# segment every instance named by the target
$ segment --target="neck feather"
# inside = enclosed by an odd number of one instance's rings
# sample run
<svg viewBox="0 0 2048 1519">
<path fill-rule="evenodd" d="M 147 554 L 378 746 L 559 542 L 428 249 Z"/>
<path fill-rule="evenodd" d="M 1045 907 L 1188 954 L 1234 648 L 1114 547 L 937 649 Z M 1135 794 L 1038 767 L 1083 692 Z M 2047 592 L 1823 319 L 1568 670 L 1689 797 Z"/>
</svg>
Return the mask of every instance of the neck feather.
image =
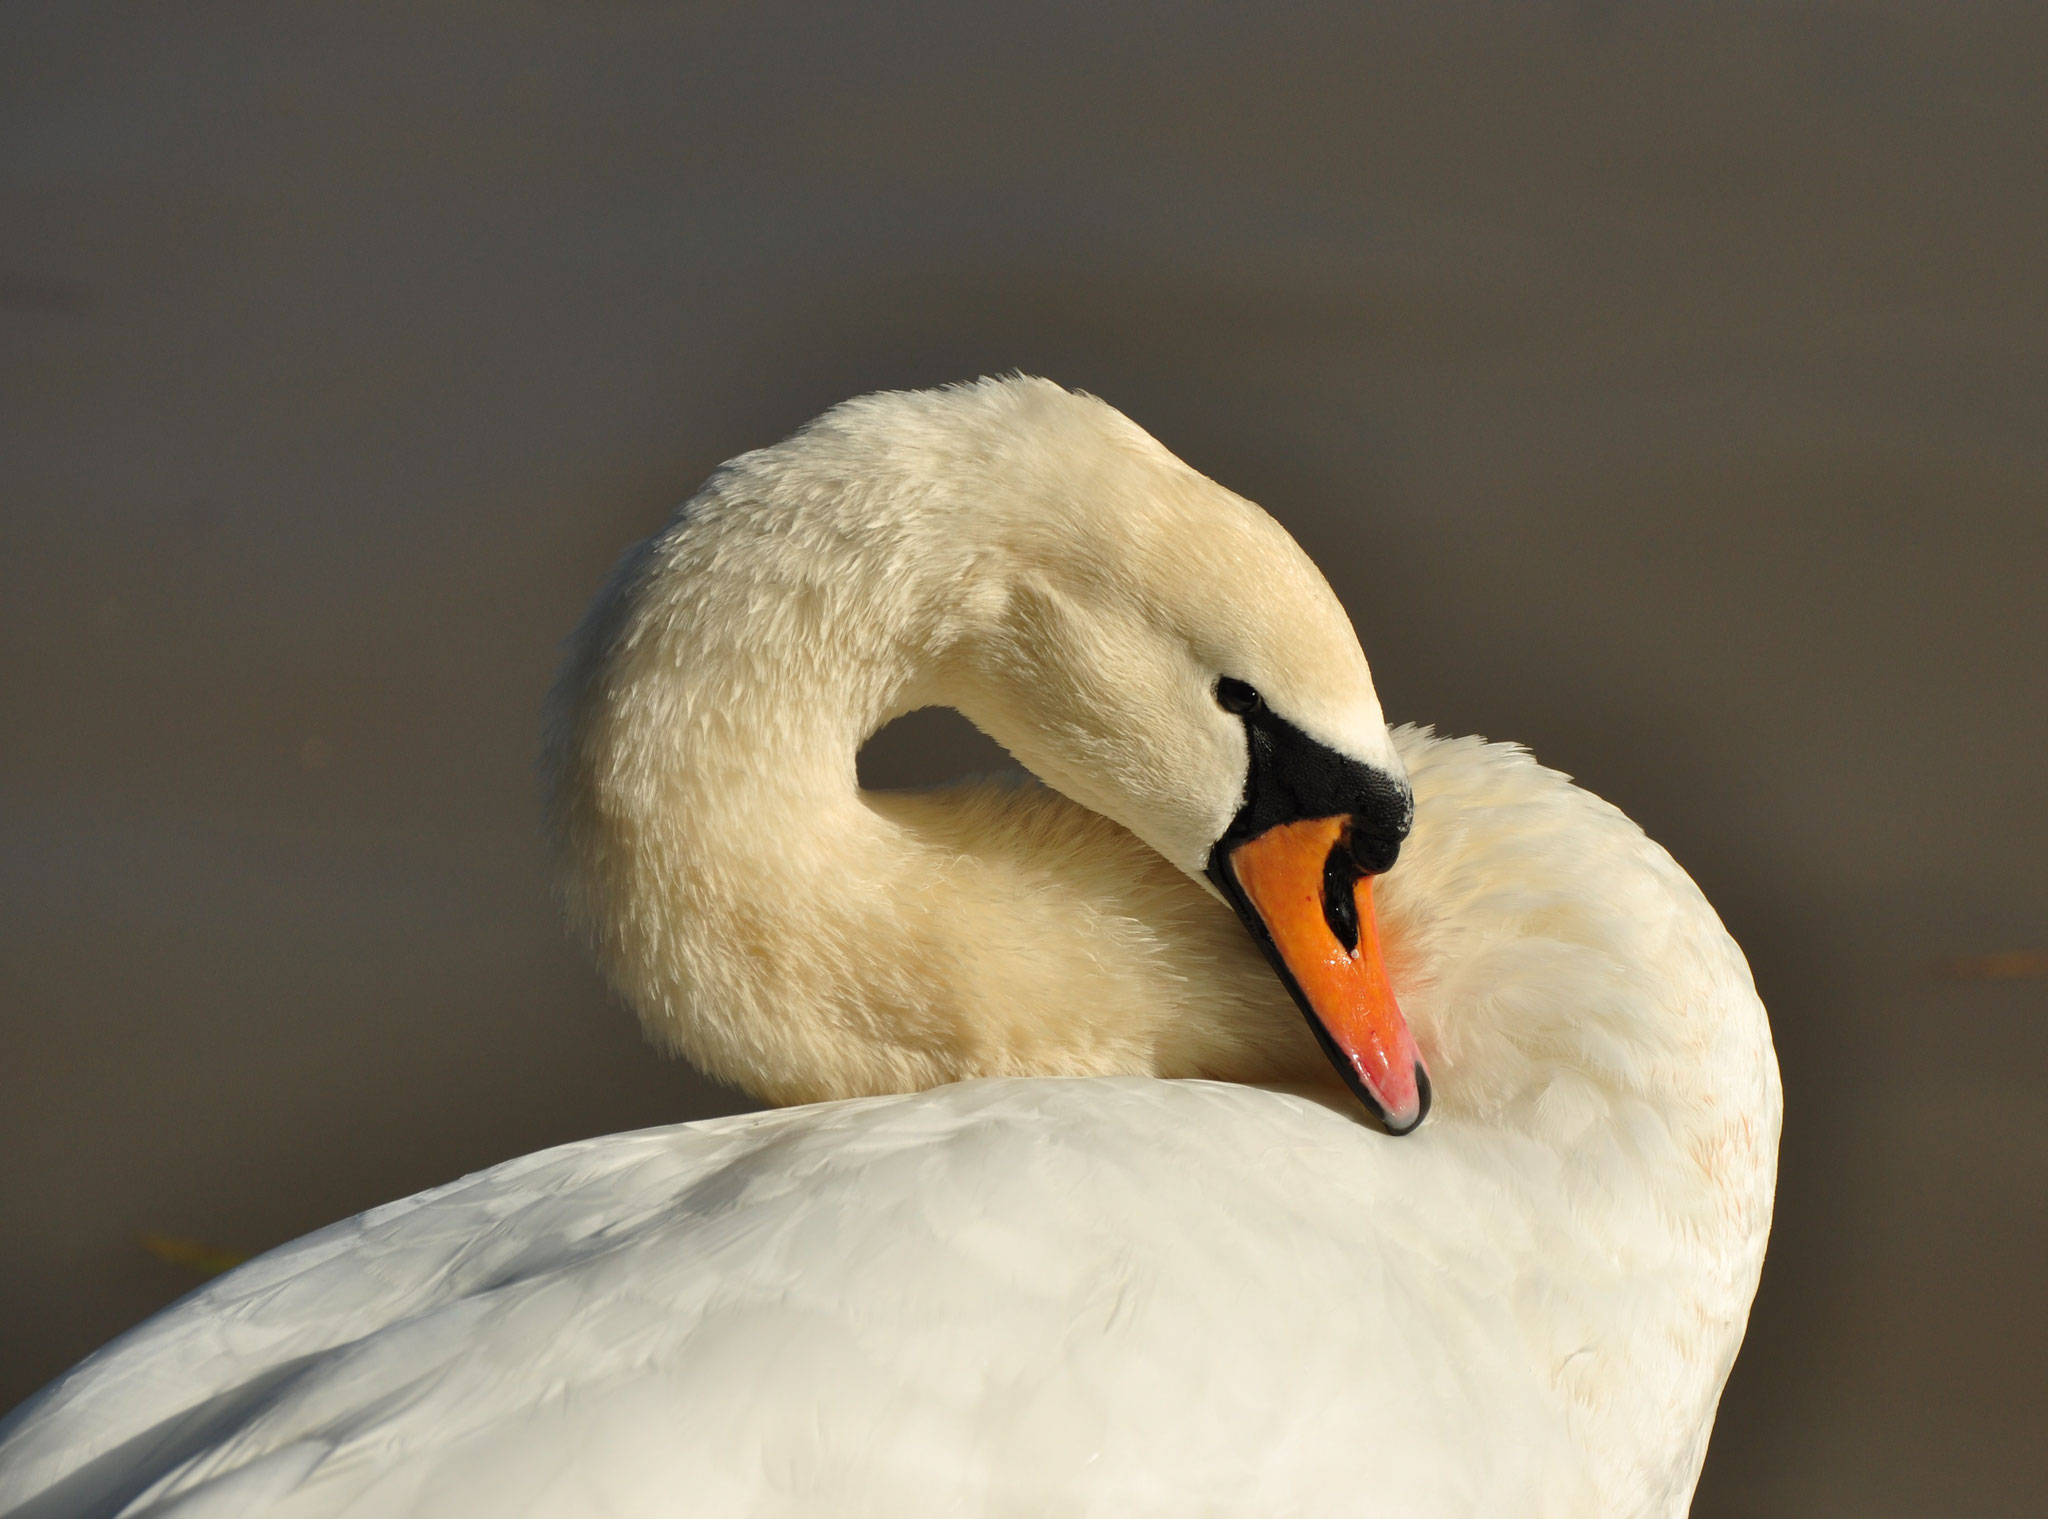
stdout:
<svg viewBox="0 0 2048 1519">
<path fill-rule="evenodd" d="M 984 632 L 1002 594 L 940 503 L 878 511 L 871 495 L 814 496 L 794 506 L 746 475 L 716 477 L 666 532 L 630 553 L 576 638 L 553 702 L 547 770 L 572 915 L 654 1039 L 716 1075 L 780 1102 L 925 1088 L 945 1081 L 997 1074 L 1134 1074 L 1318 1081 L 1323 1058 L 1230 912 L 1120 827 L 1022 776 L 917 793 L 862 793 L 854 763 L 865 737 L 903 710 L 953 699 L 967 681 L 957 651 Z"/>
</svg>

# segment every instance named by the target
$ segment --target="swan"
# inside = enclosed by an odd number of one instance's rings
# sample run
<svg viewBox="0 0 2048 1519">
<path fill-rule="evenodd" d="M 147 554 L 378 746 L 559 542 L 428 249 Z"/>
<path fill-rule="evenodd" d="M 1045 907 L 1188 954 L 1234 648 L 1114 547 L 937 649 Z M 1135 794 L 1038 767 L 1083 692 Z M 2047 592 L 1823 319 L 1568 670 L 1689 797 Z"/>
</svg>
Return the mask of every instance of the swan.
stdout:
<svg viewBox="0 0 2048 1519">
<path fill-rule="evenodd" d="M 571 643 L 551 706 L 544 765 L 569 914 L 654 1040 L 783 1108 L 566 1145 L 367 1212 L 236 1269 L 87 1359 L 0 1425 L 0 1513 L 54 1515 L 610 1514 L 1672 1516 L 1685 1513 L 1759 1274 L 1772 1205 L 1781 1098 L 1768 1024 L 1742 955 L 1688 876 L 1620 813 L 1514 747 L 1387 726 L 1350 621 L 1315 567 L 1271 517 L 1188 467 L 1103 401 L 1023 377 L 857 399 L 717 471 L 663 532 L 628 553 Z M 911 793 L 862 792 L 854 755 L 879 725 L 926 704 L 957 706 L 1033 773 Z"/>
</svg>

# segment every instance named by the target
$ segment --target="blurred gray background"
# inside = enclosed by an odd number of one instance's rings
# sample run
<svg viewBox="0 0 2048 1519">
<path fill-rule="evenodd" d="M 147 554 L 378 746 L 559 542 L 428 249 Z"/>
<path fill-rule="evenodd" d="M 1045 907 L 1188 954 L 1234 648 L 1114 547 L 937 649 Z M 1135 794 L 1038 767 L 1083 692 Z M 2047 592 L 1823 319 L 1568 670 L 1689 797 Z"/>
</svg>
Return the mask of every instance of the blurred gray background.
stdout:
<svg viewBox="0 0 2048 1519">
<path fill-rule="evenodd" d="M 1638 817 L 1698 877 L 1746 947 L 1775 1018 L 1788 1098 L 1779 1227 L 1695 1512 L 1744 1516 L 2035 1515 L 2048 1474 L 2048 888 L 2048 700 L 2048 8 L 2037 4 L 1047 4 L 111 5 L 75 1 L 0 8 L 0 1357 L 2 1407 L 200 1279 L 141 1248 L 145 1232 L 250 1252 L 394 1196 L 555 1141 L 745 1106 L 648 1049 L 557 928 L 536 839 L 536 712 L 559 642 L 611 563 L 718 464 L 852 393 L 1022 368 L 1098 393 L 1293 528 L 1352 609 L 1392 718 L 1517 739 Z M 883 734 L 866 759 L 874 780 L 932 778 L 987 762 L 964 723 L 924 716 Z"/>
</svg>

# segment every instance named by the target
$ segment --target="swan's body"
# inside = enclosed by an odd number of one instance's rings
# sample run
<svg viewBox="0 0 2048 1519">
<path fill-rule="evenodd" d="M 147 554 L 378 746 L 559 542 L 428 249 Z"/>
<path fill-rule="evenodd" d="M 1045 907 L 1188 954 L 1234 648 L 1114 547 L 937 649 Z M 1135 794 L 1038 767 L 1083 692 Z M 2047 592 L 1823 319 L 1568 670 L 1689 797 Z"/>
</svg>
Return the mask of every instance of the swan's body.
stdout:
<svg viewBox="0 0 2048 1519">
<path fill-rule="evenodd" d="M 898 1091 L 971 1076 L 1205 1076 L 1315 1084 L 1318 1096 L 1167 1080 L 983 1082 L 592 1141 L 523 1160 L 338 1226 L 247 1266 L 84 1363 L 0 1430 L 0 1513 L 150 1513 L 1679 1515 L 1684 1513 L 1757 1279 L 1770 1212 L 1779 1100 L 1767 1025 L 1740 954 L 1685 874 L 1620 814 L 1509 748 L 1385 730 L 1342 611 L 1283 534 L 1101 406 L 1032 381 L 862 402 L 720 474 L 672 530 L 630 559 L 573 653 L 551 756 L 575 908 L 652 1030 L 712 1068 L 783 1100 Z M 1246 788 L 1245 730 L 1211 718 L 1212 660 L 1256 683 L 1282 717 L 1343 758 L 1413 782 L 1414 833 L 1377 895 L 1388 965 L 1434 1083 L 1434 1115 L 1404 1140 L 1368 1129 L 1242 926 L 1195 883 Z M 957 703 L 1076 801 L 1027 784 L 878 799 L 855 790 L 853 752 L 881 720 L 928 700 Z"/>
</svg>

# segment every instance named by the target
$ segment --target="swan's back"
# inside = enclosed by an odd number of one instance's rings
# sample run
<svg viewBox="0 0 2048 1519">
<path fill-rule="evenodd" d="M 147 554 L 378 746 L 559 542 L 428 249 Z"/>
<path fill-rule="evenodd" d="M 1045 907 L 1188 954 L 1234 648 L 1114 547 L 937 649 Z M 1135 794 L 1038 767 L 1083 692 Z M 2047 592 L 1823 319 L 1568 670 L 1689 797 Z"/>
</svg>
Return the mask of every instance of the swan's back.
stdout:
<svg viewBox="0 0 2048 1519">
<path fill-rule="evenodd" d="M 1132 1078 L 990 1080 L 590 1140 L 512 1162 L 312 1235 L 221 1278 L 85 1362 L 0 1426 L 0 1513 L 19 1519 L 233 1514 L 841 1514 L 1676 1515 L 1684 1512 L 1762 1260 L 1779 1103 L 1767 1028 L 1738 951 L 1684 873 L 1620 814 L 1513 750 L 1403 733 L 1417 826 L 1386 906 L 1448 1093 L 1438 1115 L 1397 1141 L 1309 1098 L 1241 1085 Z"/>
<path fill-rule="evenodd" d="M 1526 1494 L 1543 1491 L 1572 1513 L 1579 1478 L 1560 1418 L 1516 1360 L 1508 1242 L 1488 1241 L 1485 1198 L 1463 1195 L 1426 1135 L 1399 1147 L 1304 1097 L 1220 1084 L 1108 1080 L 1005 1080 L 591 1140 L 504 1165 L 314 1234 L 224 1278 L 90 1360 L 22 1410 L 0 1452 L 0 1505 L 38 1514 L 378 1513 L 1375 1514 L 1528 1513 Z"/>
</svg>

